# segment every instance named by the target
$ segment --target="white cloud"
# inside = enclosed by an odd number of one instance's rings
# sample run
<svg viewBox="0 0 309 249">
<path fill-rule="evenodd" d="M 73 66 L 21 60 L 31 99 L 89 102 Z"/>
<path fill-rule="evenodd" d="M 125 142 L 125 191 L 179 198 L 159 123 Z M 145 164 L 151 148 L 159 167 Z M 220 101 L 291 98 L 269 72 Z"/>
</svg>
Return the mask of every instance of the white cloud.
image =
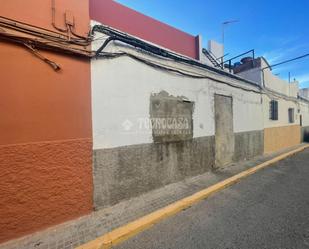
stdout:
<svg viewBox="0 0 309 249">
<path fill-rule="evenodd" d="M 300 44 L 292 46 L 291 46 L 287 48 L 283 48 L 277 49 L 263 53 L 263 57 L 265 57 L 270 64 L 274 64 L 279 63 L 287 59 L 291 59 L 292 58 L 294 53 L 299 50 L 305 47 L 304 44 Z"/>
</svg>

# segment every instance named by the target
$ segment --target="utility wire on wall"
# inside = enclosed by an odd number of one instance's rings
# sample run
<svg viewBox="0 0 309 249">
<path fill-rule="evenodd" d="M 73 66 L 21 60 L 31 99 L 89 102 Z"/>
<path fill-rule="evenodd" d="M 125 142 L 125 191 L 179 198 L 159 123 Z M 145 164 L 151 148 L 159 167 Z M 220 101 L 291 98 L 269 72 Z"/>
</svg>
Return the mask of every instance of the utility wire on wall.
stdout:
<svg viewBox="0 0 309 249">
<path fill-rule="evenodd" d="M 274 96 L 286 99 L 292 101 L 297 102 L 298 98 L 287 96 L 283 94 L 275 92 L 270 89 L 261 86 L 257 84 L 221 70 L 209 66 L 200 62 L 177 54 L 163 49 L 156 46 L 143 41 L 108 27 L 101 25 L 95 25 L 92 30 L 92 36 L 96 32 L 102 33 L 109 36 L 103 43 L 99 49 L 95 53 L 95 58 L 102 58 L 109 59 L 118 58 L 124 56 L 130 57 L 130 58 L 143 63 L 154 68 L 171 72 L 176 73 L 180 75 L 197 79 L 209 79 L 219 83 L 225 84 L 235 88 L 238 88 L 242 90 L 256 93 L 260 94 L 264 94 L 270 97 Z M 111 41 L 119 41 L 136 48 L 139 48 L 143 51 L 152 55 L 159 56 L 159 58 L 171 59 L 171 60 L 189 65 L 194 66 L 208 70 L 246 83 L 252 86 L 257 89 L 252 89 L 233 84 L 226 80 L 222 80 L 209 76 L 192 73 L 185 72 L 181 69 L 164 65 L 160 65 L 156 62 L 152 61 L 146 59 L 127 52 L 114 53 L 104 52 L 103 51 Z"/>
</svg>

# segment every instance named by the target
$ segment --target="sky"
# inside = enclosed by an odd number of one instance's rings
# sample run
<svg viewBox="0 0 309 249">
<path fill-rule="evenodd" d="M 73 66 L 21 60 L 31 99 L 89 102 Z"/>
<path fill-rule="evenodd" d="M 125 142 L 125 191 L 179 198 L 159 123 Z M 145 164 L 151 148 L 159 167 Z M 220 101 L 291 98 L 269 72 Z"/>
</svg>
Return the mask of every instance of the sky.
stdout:
<svg viewBox="0 0 309 249">
<path fill-rule="evenodd" d="M 236 0 L 232 1 L 222 0 L 192 0 L 188 1 L 182 0 L 117 0 L 118 2 L 193 35 L 202 35 L 204 45 L 207 49 L 207 41 L 211 39 L 222 42 L 222 22 L 233 20 L 239 20 L 239 22 L 227 25 L 225 29 L 225 52 L 230 54 L 226 57 L 228 58 L 235 56 L 251 49 L 256 49 L 256 56 L 263 56 L 268 60 L 271 65 L 296 57 L 309 53 L 309 0 L 254 0 Z M 279 66 L 274 68 L 273 72 L 283 79 L 287 80 L 290 71 L 292 81 L 294 78 L 299 81 L 302 88 L 309 87 L 309 57 Z"/>
</svg>

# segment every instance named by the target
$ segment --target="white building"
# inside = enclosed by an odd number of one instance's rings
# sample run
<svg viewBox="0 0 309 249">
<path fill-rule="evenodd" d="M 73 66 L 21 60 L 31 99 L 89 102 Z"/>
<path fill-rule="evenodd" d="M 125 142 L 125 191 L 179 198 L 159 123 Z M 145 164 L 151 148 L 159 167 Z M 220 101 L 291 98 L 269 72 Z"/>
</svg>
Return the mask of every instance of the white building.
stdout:
<svg viewBox="0 0 309 249">
<path fill-rule="evenodd" d="M 154 45 L 101 25 L 96 34 L 93 50 L 101 49 L 97 59 L 91 62 L 93 132 L 95 203 L 96 207 L 100 208 L 174 182 L 206 172 L 214 168 L 234 162 L 244 160 L 299 144 L 301 140 L 301 129 L 309 125 L 309 114 L 308 103 L 298 99 L 298 86 L 296 82 L 288 85 L 273 75 L 269 69 L 261 70 L 268 65 L 264 58 L 249 62 L 253 66 L 241 65 L 243 70 L 236 71 L 236 76 L 225 71 L 183 56 L 175 54 Z M 111 34 L 120 36 L 118 40 L 105 43 Z"/>
</svg>

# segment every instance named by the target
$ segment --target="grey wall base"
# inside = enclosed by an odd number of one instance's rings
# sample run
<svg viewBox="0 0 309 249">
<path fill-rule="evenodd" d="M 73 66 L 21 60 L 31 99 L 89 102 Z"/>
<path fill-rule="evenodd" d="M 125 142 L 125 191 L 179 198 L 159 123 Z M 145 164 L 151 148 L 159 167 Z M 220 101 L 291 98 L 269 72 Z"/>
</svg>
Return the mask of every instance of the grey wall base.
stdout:
<svg viewBox="0 0 309 249">
<path fill-rule="evenodd" d="M 309 142 L 309 126 L 305 127 L 302 127 L 302 134 L 301 139 L 302 137 L 302 142 Z"/>
<path fill-rule="evenodd" d="M 214 149 L 214 137 L 203 137 L 185 141 L 166 143 L 160 143 L 136 145 L 111 149 L 98 150 L 94 151 L 94 198 L 95 208 L 101 208 L 115 204 L 122 200 L 131 198 L 172 183 L 178 182 L 186 178 L 202 174 L 208 171 L 213 167 L 215 154 Z"/>
<path fill-rule="evenodd" d="M 235 145 L 233 161 L 235 162 L 252 159 L 253 158 L 260 155 L 263 155 L 264 151 L 264 131 L 262 130 L 260 131 L 254 131 L 238 133 L 235 134 Z"/>
<path fill-rule="evenodd" d="M 98 209 L 113 205 L 123 200 L 138 196 L 149 191 L 159 188 L 172 183 L 178 182 L 186 178 L 196 176 L 204 173 L 213 169 L 215 165 L 215 136 L 210 136 L 183 141 L 166 143 L 159 143 L 135 145 L 111 149 L 95 150 L 93 170 L 94 178 L 94 200 L 95 208 Z M 263 131 L 252 131 L 254 132 L 235 133 L 235 153 L 233 158 L 234 162 L 252 158 L 263 154 Z"/>
</svg>

